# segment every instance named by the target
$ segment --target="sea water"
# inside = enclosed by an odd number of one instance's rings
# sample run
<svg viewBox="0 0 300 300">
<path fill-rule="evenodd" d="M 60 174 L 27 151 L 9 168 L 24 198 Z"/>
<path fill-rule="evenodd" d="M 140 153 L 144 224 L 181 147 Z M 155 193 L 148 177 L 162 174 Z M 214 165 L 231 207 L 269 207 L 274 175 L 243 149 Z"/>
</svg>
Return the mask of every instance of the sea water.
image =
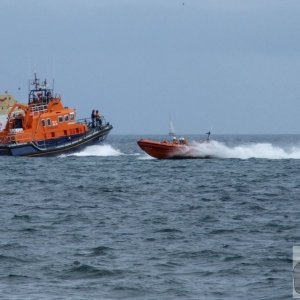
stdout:
<svg viewBox="0 0 300 300">
<path fill-rule="evenodd" d="M 198 157 L 210 155 L 213 159 L 169 160 L 159 160 L 151 158 L 139 149 L 136 142 L 142 136 L 122 136 L 110 135 L 103 145 L 91 146 L 76 154 L 47 158 L 1 157 L 0 196 L 0 299 L 287 299 L 292 297 L 292 247 L 300 244 L 300 135 L 240 136 L 215 136 L 209 145 L 197 143 L 198 137 L 190 137 L 195 143 Z"/>
</svg>

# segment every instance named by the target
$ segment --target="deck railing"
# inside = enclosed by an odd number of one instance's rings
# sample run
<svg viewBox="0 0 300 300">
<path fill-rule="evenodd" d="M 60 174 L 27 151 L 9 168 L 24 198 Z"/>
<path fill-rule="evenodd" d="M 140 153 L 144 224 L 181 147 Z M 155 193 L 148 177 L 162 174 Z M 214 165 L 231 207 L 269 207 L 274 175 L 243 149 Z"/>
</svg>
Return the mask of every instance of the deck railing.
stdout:
<svg viewBox="0 0 300 300">
<path fill-rule="evenodd" d="M 0 143 L 7 144 L 22 144 L 27 143 L 33 140 L 33 135 L 29 133 L 22 133 L 18 132 L 17 134 L 15 133 L 11 133 L 6 136 L 1 140 L 0 139 Z"/>
<path fill-rule="evenodd" d="M 42 112 L 46 112 L 48 111 L 47 106 L 48 105 L 42 104 L 40 105 L 35 105 L 29 106 L 30 108 L 30 113 L 31 115 L 35 115 L 40 113 Z"/>
<path fill-rule="evenodd" d="M 97 122 L 96 118 L 94 121 L 94 125 L 92 120 L 89 116 L 89 118 L 84 118 L 77 120 L 77 122 L 85 124 L 90 128 L 93 128 L 93 124 L 95 128 L 96 127 L 99 127 L 109 125 L 108 121 L 107 123 L 104 117 L 102 116 L 101 116 L 99 121 Z"/>
</svg>

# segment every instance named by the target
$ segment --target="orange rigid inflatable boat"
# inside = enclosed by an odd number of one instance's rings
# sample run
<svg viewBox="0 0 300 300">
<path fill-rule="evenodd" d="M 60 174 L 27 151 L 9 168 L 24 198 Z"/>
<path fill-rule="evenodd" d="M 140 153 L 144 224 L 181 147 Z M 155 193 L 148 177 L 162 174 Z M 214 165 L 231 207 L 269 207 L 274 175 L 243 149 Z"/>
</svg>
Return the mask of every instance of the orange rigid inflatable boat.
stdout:
<svg viewBox="0 0 300 300">
<path fill-rule="evenodd" d="M 113 127 L 101 116 L 98 120 L 87 118 L 80 120 L 76 120 L 76 113 L 75 109 L 64 106 L 60 96 L 53 96 L 53 89 L 48 88 L 46 80 L 41 84 L 35 73 L 35 77 L 31 84 L 33 87 L 29 92 L 28 104 L 23 104 L 16 102 L 9 111 L 5 128 L 0 133 L 0 155 L 25 156 L 43 156 L 56 155 L 79 150 L 91 144 L 103 141 Z"/>
<path fill-rule="evenodd" d="M 204 158 L 209 158 L 208 156 L 203 154 L 199 153 L 199 149 L 197 148 L 197 144 L 191 145 L 186 139 L 182 138 L 177 139 L 175 136 L 172 141 L 168 140 L 159 141 L 148 139 L 140 139 L 137 143 L 141 149 L 151 156 L 158 159 L 181 159 Z M 209 131 L 207 139 L 200 142 L 201 143 L 208 143 L 209 141 L 210 132 Z"/>
<path fill-rule="evenodd" d="M 149 139 L 142 139 L 137 142 L 140 148 L 144 151 L 149 155 L 155 158 L 162 159 L 188 158 L 192 158 L 191 153 L 191 148 L 187 143 L 185 140 L 184 143 L 183 143 L 176 140 L 171 141 L 165 140 L 161 141 L 157 141 Z"/>
</svg>

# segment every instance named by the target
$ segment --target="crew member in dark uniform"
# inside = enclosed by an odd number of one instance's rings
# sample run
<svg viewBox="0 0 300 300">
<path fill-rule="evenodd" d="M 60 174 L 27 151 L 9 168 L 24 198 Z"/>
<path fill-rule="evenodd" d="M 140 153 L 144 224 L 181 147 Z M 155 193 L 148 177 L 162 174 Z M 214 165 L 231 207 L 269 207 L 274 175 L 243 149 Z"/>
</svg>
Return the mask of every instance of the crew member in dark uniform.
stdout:
<svg viewBox="0 0 300 300">
<path fill-rule="evenodd" d="M 102 125 L 102 122 L 101 117 L 98 110 L 96 110 L 96 125 L 97 127 Z"/>
<path fill-rule="evenodd" d="M 92 128 L 96 127 L 95 126 L 96 114 L 95 110 L 92 110 L 91 116 L 92 124 Z"/>
</svg>

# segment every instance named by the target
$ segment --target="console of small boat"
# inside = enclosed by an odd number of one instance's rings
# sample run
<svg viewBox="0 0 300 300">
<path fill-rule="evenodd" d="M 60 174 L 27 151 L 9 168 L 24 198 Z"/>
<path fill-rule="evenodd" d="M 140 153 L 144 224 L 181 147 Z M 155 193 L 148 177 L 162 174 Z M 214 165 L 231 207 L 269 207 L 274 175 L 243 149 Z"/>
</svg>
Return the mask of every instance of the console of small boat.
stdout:
<svg viewBox="0 0 300 300">
<path fill-rule="evenodd" d="M 48 88 L 46 80 L 41 84 L 35 73 L 35 77 L 31 84 L 33 87 L 29 92 L 28 104 L 24 104 L 16 102 L 9 111 L 6 126 L 0 133 L 0 155 L 29 156 L 54 155 L 77 150 L 95 142 L 103 141 L 113 127 L 102 116 L 95 120 L 88 118 L 81 120 L 76 120 L 76 110 L 72 108 L 66 107 L 63 104 L 60 96 L 53 94 L 53 89 Z"/>
</svg>

